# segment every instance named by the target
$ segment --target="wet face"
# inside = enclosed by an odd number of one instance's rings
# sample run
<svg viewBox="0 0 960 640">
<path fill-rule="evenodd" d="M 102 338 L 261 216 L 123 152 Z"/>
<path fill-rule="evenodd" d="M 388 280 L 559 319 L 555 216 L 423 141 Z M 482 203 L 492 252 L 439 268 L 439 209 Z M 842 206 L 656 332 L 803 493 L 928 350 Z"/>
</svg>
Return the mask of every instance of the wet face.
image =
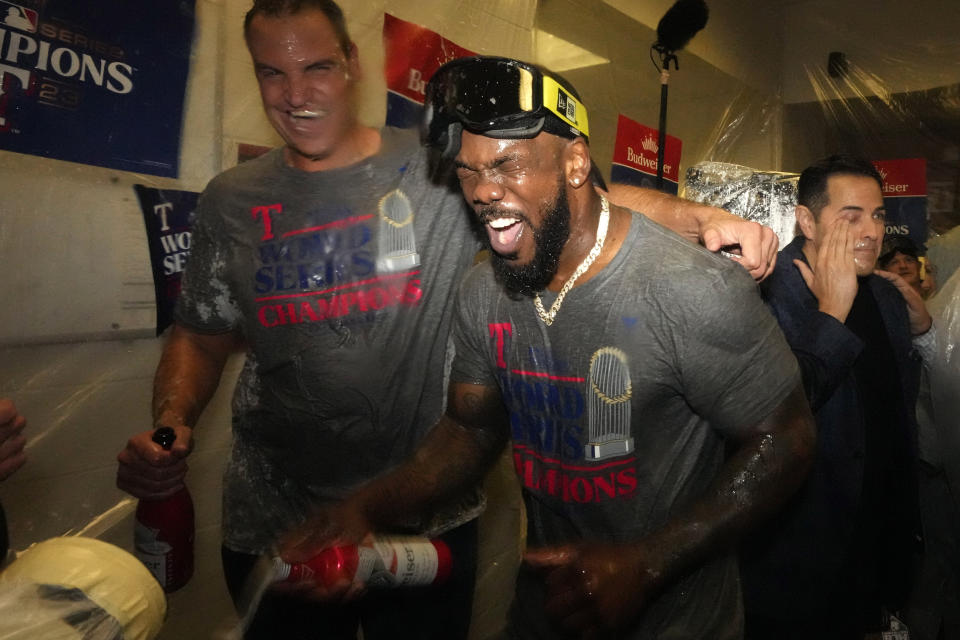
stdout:
<svg viewBox="0 0 960 640">
<path fill-rule="evenodd" d="M 570 211 L 566 196 L 562 166 L 562 141 L 546 133 L 529 140 L 499 140 L 464 132 L 459 153 L 456 159 L 457 173 L 464 196 L 484 226 L 491 251 L 491 261 L 499 282 L 510 292 L 529 295 L 546 288 L 556 272 L 561 253 L 570 235 Z"/>
<path fill-rule="evenodd" d="M 825 238 L 828 228 L 839 218 L 845 218 L 849 223 L 854 242 L 854 257 L 858 276 L 865 276 L 872 273 L 878 257 L 885 230 L 885 212 L 882 194 L 879 184 L 868 176 L 842 175 L 829 176 L 827 184 L 828 203 L 821 210 L 815 224 L 815 229 L 810 232 L 805 230 L 806 237 L 817 249 L 819 240 Z"/>
<path fill-rule="evenodd" d="M 920 286 L 921 281 L 920 276 L 920 265 L 918 259 L 910 255 L 896 251 L 883 268 L 887 271 L 900 275 L 907 283 L 916 288 Z"/>
<path fill-rule="evenodd" d="M 356 158 L 349 144 L 350 136 L 357 128 L 354 84 L 359 73 L 355 51 L 348 57 L 341 48 L 335 31 L 328 18 L 321 11 L 305 10 L 295 14 L 277 17 L 255 16 L 250 25 L 247 42 L 252 59 L 266 115 L 287 146 L 287 160 L 293 166 L 306 170 L 339 167 Z"/>
</svg>

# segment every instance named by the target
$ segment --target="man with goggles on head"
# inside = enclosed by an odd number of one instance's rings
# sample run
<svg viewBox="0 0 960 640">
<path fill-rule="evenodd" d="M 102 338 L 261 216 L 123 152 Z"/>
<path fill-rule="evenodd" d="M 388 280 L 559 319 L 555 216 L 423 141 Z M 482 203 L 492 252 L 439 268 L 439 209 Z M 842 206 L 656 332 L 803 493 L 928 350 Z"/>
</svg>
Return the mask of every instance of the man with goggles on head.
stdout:
<svg viewBox="0 0 960 640">
<path fill-rule="evenodd" d="M 473 132 L 500 139 L 533 138 L 543 131 L 564 137 L 590 136 L 586 109 L 576 96 L 553 77 L 545 74 L 538 68 L 515 60 L 494 57 L 460 58 L 446 64 L 435 73 L 427 89 L 422 126 L 422 141 L 429 146 L 441 148 L 445 157 L 454 157 L 459 149 L 460 134 L 464 127 Z"/>
<path fill-rule="evenodd" d="M 735 544 L 741 535 L 784 502 L 803 480 L 813 448 L 813 423 L 802 393 L 796 361 L 750 278 L 738 266 L 680 238 L 643 215 L 612 204 L 594 188 L 584 109 L 572 88 L 556 76 L 514 60 L 473 57 L 441 67 L 428 86 L 423 139 L 452 156 L 464 198 L 487 233 L 491 259 L 472 268 L 461 287 L 454 324 L 455 353 L 445 413 L 409 462 L 349 495 L 338 517 L 376 529 L 390 527 L 384 515 L 428 512 L 434 502 L 476 481 L 509 442 L 526 504 L 528 545 L 509 619 L 511 637 L 554 638 L 559 632 L 585 637 L 662 638 L 738 638 L 743 632 Z"/>
<path fill-rule="evenodd" d="M 421 128 L 421 140 L 426 146 L 439 149 L 443 157 L 453 158 L 459 149 L 461 132 L 464 128 L 494 138 L 533 138 L 542 131 L 569 138 L 580 136 L 589 140 L 589 125 L 586 109 L 574 91 L 557 77 L 536 66 L 512 59 L 497 57 L 473 57 L 454 60 L 439 68 L 428 85 Z M 775 266 L 768 255 L 776 250 L 777 240 L 771 229 L 748 230 L 713 207 L 706 207 L 653 190 L 614 184 L 607 194 L 616 203 L 646 212 L 649 217 L 690 239 L 700 241 L 713 252 L 725 247 L 736 253 L 732 256 L 757 280 L 765 278 Z M 600 172 L 593 166 L 590 179 L 600 188 L 607 189 Z"/>
</svg>

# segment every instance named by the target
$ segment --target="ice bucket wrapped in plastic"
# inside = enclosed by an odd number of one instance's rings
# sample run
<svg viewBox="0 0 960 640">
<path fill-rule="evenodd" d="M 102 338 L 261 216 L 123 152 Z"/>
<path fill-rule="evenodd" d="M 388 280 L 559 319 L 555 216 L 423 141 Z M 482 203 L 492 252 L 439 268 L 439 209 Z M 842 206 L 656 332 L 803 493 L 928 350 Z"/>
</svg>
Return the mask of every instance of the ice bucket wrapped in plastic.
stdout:
<svg viewBox="0 0 960 640">
<path fill-rule="evenodd" d="M 116 546 L 92 538 L 61 537 L 47 540 L 30 547 L 0 573 L 0 640 L 150 640 L 158 635 L 166 613 L 166 599 L 160 586 L 147 569 L 132 555 Z"/>
<path fill-rule="evenodd" d="M 703 162 L 686 169 L 683 195 L 688 199 L 722 208 L 748 220 L 759 222 L 772 228 L 778 237 L 781 247 L 790 242 L 794 236 L 798 174 L 759 170 L 739 165 L 716 162 Z"/>
</svg>

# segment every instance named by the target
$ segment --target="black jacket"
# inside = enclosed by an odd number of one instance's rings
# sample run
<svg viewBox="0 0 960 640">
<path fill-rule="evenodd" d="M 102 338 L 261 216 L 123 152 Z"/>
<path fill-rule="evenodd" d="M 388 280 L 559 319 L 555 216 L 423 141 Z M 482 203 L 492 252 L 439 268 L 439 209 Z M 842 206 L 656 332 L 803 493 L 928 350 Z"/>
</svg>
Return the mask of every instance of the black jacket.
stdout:
<svg viewBox="0 0 960 640">
<path fill-rule="evenodd" d="M 803 259 L 801 235 L 780 252 L 774 273 L 761 285 L 764 299 L 780 325 L 799 362 L 806 393 L 817 422 L 817 442 L 815 460 L 808 479 L 784 510 L 742 544 L 741 561 L 746 615 L 757 614 L 780 620 L 807 619 L 831 606 L 845 593 L 838 580 L 852 546 L 864 477 L 865 423 L 861 396 L 852 367 L 865 345 L 845 324 L 818 310 L 816 301 L 792 260 Z M 886 496 L 891 506 L 890 538 L 897 549 L 906 549 L 906 562 L 916 537 L 916 424 L 914 412 L 919 381 L 920 361 L 912 352 L 912 340 L 905 303 L 898 291 L 882 277 L 871 275 L 866 280 L 880 311 L 882 323 L 891 344 L 900 378 L 903 411 L 893 419 L 895 444 L 908 454 L 910 480 L 894 495 Z M 890 573 L 900 576 L 908 567 L 901 567 Z"/>
</svg>

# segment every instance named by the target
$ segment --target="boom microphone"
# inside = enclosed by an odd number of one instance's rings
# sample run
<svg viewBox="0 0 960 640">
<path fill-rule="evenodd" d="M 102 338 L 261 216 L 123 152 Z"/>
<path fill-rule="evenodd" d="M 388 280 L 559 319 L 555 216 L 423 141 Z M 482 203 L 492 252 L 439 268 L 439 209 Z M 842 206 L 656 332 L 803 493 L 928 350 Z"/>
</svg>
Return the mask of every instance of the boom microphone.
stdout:
<svg viewBox="0 0 960 640">
<path fill-rule="evenodd" d="M 672 52 L 681 50 L 697 32 L 704 28 L 707 22 L 709 13 L 708 8 L 704 0 L 677 0 L 661 19 L 657 28 L 657 41 L 653 47 L 659 51 Z"/>
</svg>

